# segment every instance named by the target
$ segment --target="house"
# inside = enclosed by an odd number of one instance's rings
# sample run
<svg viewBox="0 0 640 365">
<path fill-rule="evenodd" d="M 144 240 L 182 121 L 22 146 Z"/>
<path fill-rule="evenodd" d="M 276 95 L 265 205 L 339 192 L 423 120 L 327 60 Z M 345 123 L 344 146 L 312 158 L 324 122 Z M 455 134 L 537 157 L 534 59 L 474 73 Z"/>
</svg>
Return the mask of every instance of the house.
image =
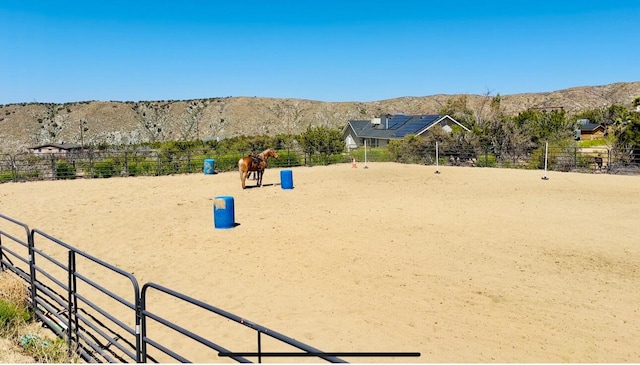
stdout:
<svg viewBox="0 0 640 365">
<path fill-rule="evenodd" d="M 456 126 L 468 132 L 469 129 L 448 115 L 414 115 L 399 114 L 395 115 L 387 115 L 369 120 L 352 120 L 348 122 L 343 131 L 343 135 L 347 149 L 353 149 L 362 146 L 366 141 L 367 146 L 376 147 L 383 147 L 387 145 L 390 140 L 399 140 L 408 135 L 412 135 L 421 136 L 437 125 L 441 126 L 446 132 L 451 132 Z"/>
<path fill-rule="evenodd" d="M 592 140 L 602 138 L 604 137 L 606 131 L 605 127 L 600 124 L 592 123 L 587 119 L 580 119 L 577 121 L 578 127 L 576 133 L 575 140 Z"/>
<path fill-rule="evenodd" d="M 77 144 L 59 143 L 48 143 L 29 148 L 34 155 L 57 154 L 69 154 L 73 152 L 79 152 L 82 150 L 82 146 Z"/>
</svg>

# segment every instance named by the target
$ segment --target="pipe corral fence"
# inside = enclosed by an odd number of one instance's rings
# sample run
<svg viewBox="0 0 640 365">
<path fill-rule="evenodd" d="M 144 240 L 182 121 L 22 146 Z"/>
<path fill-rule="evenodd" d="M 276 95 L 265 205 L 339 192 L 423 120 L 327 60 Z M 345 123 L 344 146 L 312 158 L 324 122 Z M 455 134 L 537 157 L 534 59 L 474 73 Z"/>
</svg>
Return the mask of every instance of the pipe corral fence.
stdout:
<svg viewBox="0 0 640 365">
<path fill-rule="evenodd" d="M 149 283 L 140 286 L 134 275 L 82 251 L 38 229 L 32 229 L 26 224 L 4 215 L 0 214 L 0 271 L 10 271 L 25 281 L 30 294 L 29 302 L 35 318 L 68 343 L 70 359 L 74 355 L 87 362 L 125 363 L 130 362 L 142 363 L 195 362 L 191 355 L 196 353 L 208 362 L 233 360 L 237 362 L 260 362 L 267 357 L 312 357 L 335 363 L 347 362 L 339 357 L 417 357 L 420 353 L 327 353 L 275 331 L 161 285 Z M 235 352 L 180 322 L 174 314 L 186 312 L 197 315 L 210 328 L 215 328 L 217 333 L 236 332 L 243 348 Z M 170 312 L 165 306 L 153 306 L 159 296 L 169 297 L 173 302 Z M 265 351 L 266 347 L 276 350 Z M 169 333 L 169 337 L 159 335 Z"/>
<path fill-rule="evenodd" d="M 215 160 L 215 171 L 221 172 L 237 170 L 237 160 L 245 155 L 240 151 L 230 151 L 205 153 L 194 151 L 163 151 L 149 150 L 127 151 L 107 151 L 86 149 L 81 151 L 66 153 L 49 153 L 37 155 L 25 152 L 16 154 L 0 154 L 0 183 L 7 182 L 87 178 L 102 178 L 134 176 L 157 176 L 203 172 L 206 160 Z M 359 162 L 384 162 L 389 161 L 433 165 L 542 169 L 544 165 L 544 147 L 533 150 L 529 148 L 514 148 L 498 153 L 487 147 L 478 149 L 456 146 L 440 147 L 438 161 L 435 161 L 436 145 L 424 145 L 395 157 L 385 148 L 360 148 L 337 154 L 322 154 L 308 155 L 298 150 L 279 150 L 280 159 L 268 161 L 270 167 L 288 168 L 305 165 L 310 166 L 352 162 L 354 158 Z M 550 146 L 548 150 L 548 169 L 557 171 L 594 172 L 633 174 L 640 173 L 640 149 L 618 150 L 603 146 L 588 148 L 572 146 Z"/>
</svg>

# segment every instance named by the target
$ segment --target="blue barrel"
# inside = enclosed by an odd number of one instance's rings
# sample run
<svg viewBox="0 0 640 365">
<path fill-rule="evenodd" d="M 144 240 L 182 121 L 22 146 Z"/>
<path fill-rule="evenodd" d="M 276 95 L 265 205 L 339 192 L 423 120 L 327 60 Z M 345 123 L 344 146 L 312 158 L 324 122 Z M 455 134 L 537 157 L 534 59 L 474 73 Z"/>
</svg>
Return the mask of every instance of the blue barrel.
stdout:
<svg viewBox="0 0 640 365">
<path fill-rule="evenodd" d="M 230 196 L 217 196 L 214 200 L 214 205 L 213 209 L 214 217 L 214 227 L 217 229 L 224 229 L 233 228 L 235 225 L 234 198 Z"/>
<path fill-rule="evenodd" d="M 205 159 L 204 161 L 204 165 L 203 170 L 204 174 L 213 174 L 214 172 L 215 163 L 214 159 Z"/>
<path fill-rule="evenodd" d="M 284 189 L 293 189 L 293 185 L 292 170 L 282 170 L 280 171 L 281 183 L 281 188 Z"/>
</svg>

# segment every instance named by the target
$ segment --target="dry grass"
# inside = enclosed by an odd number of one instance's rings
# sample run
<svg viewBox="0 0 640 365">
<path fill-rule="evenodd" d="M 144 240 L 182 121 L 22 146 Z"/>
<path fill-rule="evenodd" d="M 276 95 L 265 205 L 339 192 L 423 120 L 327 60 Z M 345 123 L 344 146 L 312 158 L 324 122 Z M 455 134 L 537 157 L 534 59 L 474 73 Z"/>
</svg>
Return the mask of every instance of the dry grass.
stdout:
<svg viewBox="0 0 640 365">
<path fill-rule="evenodd" d="M 14 303 L 21 304 L 25 306 L 27 305 L 29 296 L 28 289 L 25 284 L 21 279 L 11 272 L 6 271 L 4 272 L 0 272 L 0 299 L 3 300 Z"/>
<path fill-rule="evenodd" d="M 0 302 L 7 308 L 15 308 L 17 317 L 0 321 L 0 363 L 64 363 L 69 362 L 66 343 L 62 340 L 55 338 L 51 332 L 41 326 L 39 322 L 28 320 L 22 314 L 28 312 L 28 290 L 24 282 L 10 271 L 0 272 Z"/>
</svg>

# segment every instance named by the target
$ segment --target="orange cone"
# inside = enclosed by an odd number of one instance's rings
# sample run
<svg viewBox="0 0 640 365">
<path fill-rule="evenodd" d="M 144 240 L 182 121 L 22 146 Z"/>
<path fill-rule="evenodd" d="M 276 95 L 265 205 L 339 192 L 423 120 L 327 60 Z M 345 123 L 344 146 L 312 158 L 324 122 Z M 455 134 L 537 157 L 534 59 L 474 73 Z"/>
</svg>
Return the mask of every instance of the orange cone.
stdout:
<svg viewBox="0 0 640 365">
<path fill-rule="evenodd" d="M 356 160 L 354 157 L 352 160 L 352 168 L 357 168 Z"/>
</svg>

